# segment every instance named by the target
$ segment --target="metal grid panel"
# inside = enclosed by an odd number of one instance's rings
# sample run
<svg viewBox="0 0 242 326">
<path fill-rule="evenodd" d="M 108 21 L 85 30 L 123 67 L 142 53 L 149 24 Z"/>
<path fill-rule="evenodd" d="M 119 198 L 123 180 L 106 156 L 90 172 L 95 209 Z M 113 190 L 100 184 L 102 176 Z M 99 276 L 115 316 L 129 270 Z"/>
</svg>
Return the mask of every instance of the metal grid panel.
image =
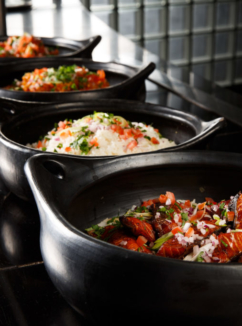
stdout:
<svg viewBox="0 0 242 326">
<path fill-rule="evenodd" d="M 242 82 L 242 0 L 82 0 L 85 6 L 103 20 L 111 27 L 132 40 L 156 54 L 161 58 L 179 66 L 188 67 L 197 73 L 222 85 L 233 85 L 231 84 Z"/>
</svg>

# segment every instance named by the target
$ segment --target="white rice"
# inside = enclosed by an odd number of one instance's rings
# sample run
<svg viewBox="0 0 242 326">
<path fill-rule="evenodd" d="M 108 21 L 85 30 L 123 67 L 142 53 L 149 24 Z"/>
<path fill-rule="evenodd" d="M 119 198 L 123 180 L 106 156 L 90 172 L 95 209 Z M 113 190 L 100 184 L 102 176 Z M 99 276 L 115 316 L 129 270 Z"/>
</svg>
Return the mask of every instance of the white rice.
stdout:
<svg viewBox="0 0 242 326">
<path fill-rule="evenodd" d="M 47 138 L 38 149 L 49 152 L 56 152 L 66 154 L 96 156 L 117 155 L 121 155 L 154 151 L 169 147 L 176 146 L 175 142 L 169 140 L 163 137 L 151 126 L 147 126 L 142 123 L 132 122 L 132 126 L 134 129 L 138 129 L 142 132 L 143 136 L 136 139 L 137 146 L 129 150 L 128 146 L 131 142 L 136 140 L 133 136 L 126 139 L 122 139 L 118 132 L 112 131 L 113 120 L 114 118 L 119 121 L 121 126 L 124 127 L 129 123 L 122 117 L 110 117 L 109 114 L 100 112 L 83 118 L 78 120 L 74 120 L 71 127 L 65 128 L 67 129 L 57 131 L 53 129 L 43 138 Z M 80 147 L 83 141 L 89 146 L 89 151 L 83 151 Z M 38 142 L 31 144 L 27 144 L 28 147 L 35 148 L 37 147 Z M 67 133 L 71 133 L 65 138 L 61 137 L 62 132 Z M 160 144 L 153 144 L 151 139 L 155 138 Z M 87 131 L 93 132 L 88 136 L 84 136 Z M 91 143 L 93 139 L 96 139 L 96 146 Z M 79 141 L 73 144 L 79 137 Z M 92 119 L 88 121 L 91 117 Z"/>
</svg>

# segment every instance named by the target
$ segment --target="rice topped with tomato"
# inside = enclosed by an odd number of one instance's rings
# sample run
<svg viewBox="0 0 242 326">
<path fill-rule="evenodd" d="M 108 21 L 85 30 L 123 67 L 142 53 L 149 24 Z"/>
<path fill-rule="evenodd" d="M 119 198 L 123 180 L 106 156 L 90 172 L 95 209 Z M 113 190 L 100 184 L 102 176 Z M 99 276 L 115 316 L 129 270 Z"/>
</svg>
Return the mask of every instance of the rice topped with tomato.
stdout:
<svg viewBox="0 0 242 326">
<path fill-rule="evenodd" d="M 158 129 L 154 129 L 152 126 L 137 122 L 130 122 L 121 117 L 110 113 L 95 112 L 78 120 L 66 120 L 54 125 L 56 126 L 37 142 L 32 144 L 27 144 L 28 147 L 50 152 L 80 155 L 94 156 L 117 155 L 121 155 L 154 151 L 169 147 L 176 146 L 175 142 L 169 140 L 163 137 Z"/>
</svg>

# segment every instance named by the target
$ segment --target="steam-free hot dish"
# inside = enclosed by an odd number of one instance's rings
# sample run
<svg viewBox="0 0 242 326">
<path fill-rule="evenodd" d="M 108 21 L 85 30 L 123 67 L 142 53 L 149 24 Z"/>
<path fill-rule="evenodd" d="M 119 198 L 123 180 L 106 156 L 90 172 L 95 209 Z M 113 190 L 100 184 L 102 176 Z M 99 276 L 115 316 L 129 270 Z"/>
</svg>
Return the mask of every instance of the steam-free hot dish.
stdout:
<svg viewBox="0 0 242 326">
<path fill-rule="evenodd" d="M 98 225 L 94 225 L 86 230 L 89 235 L 120 247 L 135 251 L 158 256 L 179 259 L 187 261 L 192 261 L 208 263 L 228 263 L 232 261 L 242 263 L 242 196 L 241 192 L 227 200 L 215 201 L 211 198 L 205 198 L 204 203 L 198 203 L 194 200 L 176 200 L 175 195 L 171 192 L 166 192 L 165 196 L 160 194 L 159 198 L 147 200 L 137 206 L 135 205 L 124 215 L 106 219 Z"/>
<path fill-rule="evenodd" d="M 28 58 L 48 56 L 58 55 L 59 54 L 59 50 L 57 48 L 53 48 L 45 46 L 42 40 L 27 33 L 26 33 L 22 36 L 10 36 L 6 41 L 2 42 L 0 42 L 0 57 L 17 57 Z"/>
<path fill-rule="evenodd" d="M 33 92 L 59 92 L 76 91 L 80 91 L 98 89 L 109 87 L 109 83 L 106 79 L 105 73 L 103 70 L 99 70 L 96 72 L 89 71 L 86 67 L 82 67 L 75 65 L 70 66 L 61 66 L 57 68 L 48 68 L 36 69 L 32 72 L 28 72 L 23 75 L 22 81 L 15 79 L 13 83 L 5 87 L 5 89 L 16 91 Z"/>
<path fill-rule="evenodd" d="M 95 112 L 92 114 L 84 117 L 78 120 L 65 120 L 55 124 L 54 128 L 50 131 L 38 141 L 32 144 L 27 144 L 27 146 L 44 151 L 67 154 L 95 156 L 116 155 L 122 155 L 135 153 L 148 152 L 177 145 L 174 142 L 163 137 L 159 130 L 142 122 L 131 122 L 120 116 L 116 116 L 111 113 Z"/>
</svg>

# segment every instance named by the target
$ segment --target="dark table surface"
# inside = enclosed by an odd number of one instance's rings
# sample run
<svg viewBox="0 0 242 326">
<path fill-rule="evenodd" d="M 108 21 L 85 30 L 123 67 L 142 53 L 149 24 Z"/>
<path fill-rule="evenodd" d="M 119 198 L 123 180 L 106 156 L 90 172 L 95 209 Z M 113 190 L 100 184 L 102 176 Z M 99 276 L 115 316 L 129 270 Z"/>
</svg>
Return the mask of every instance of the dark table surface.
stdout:
<svg viewBox="0 0 242 326">
<path fill-rule="evenodd" d="M 39 235 L 40 225 L 36 205 L 22 201 L 6 190 L 0 181 L 0 317 L 0 326 L 56 326 L 64 326 L 89 325 L 84 319 L 69 306 L 53 286 L 45 270 L 42 260 L 39 247 Z M 20 34 L 24 31 L 30 32 L 37 36 L 60 36 L 75 39 L 83 39 L 98 34 L 102 35 L 102 41 L 94 51 L 93 59 L 100 61 L 117 60 L 127 64 L 136 65 L 141 65 L 151 61 L 156 63 L 159 71 L 167 72 L 176 79 L 194 87 L 194 85 L 203 92 L 217 97 L 240 108 L 242 104 L 240 95 L 213 85 L 198 76 L 194 76 L 186 69 L 171 67 L 162 62 L 154 55 L 142 49 L 122 36 L 113 31 L 93 15 L 87 12 L 78 1 L 71 1 L 62 1 L 62 6 L 55 6 L 54 2 L 50 7 L 43 7 L 20 13 L 12 13 L 7 15 L 7 30 L 9 35 Z M 160 104 L 200 116 L 204 120 L 210 120 L 218 115 L 192 104 L 178 96 L 150 82 L 147 82 L 147 102 Z M 206 149 L 213 150 L 236 152 L 242 152 L 242 128 L 228 121 L 227 126 L 206 144 Z M 71 17 L 75 17 L 76 28 L 69 24 Z M 236 92 L 241 91 L 238 85 Z"/>
</svg>

